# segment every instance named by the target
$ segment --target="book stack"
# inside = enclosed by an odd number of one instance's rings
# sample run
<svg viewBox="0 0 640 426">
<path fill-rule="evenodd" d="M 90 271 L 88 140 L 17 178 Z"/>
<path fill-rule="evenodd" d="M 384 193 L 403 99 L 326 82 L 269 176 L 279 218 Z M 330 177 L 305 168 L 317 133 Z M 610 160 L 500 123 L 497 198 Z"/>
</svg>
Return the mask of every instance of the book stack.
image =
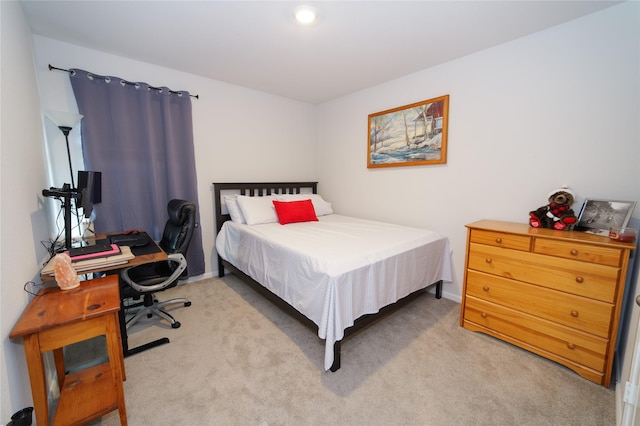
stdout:
<svg viewBox="0 0 640 426">
<path fill-rule="evenodd" d="M 111 249 L 107 252 L 99 252 L 79 255 L 71 257 L 73 266 L 77 273 L 85 272 L 125 264 L 135 257 L 132 253 L 130 247 L 126 246 L 109 245 Z M 52 258 L 42 270 L 41 275 L 53 276 L 55 271 L 54 266 L 54 259 Z"/>
</svg>

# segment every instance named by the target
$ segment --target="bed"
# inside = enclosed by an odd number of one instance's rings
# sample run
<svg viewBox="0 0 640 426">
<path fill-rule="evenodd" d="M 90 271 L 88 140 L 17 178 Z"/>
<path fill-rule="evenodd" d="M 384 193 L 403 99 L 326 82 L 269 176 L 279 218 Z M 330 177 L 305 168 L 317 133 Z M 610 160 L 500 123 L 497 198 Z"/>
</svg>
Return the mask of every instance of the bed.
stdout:
<svg viewBox="0 0 640 426">
<path fill-rule="evenodd" d="M 283 183 L 213 183 L 216 203 L 216 244 L 219 276 L 223 278 L 226 268 L 266 297 L 316 331 L 319 337 L 325 340 L 324 369 L 334 372 L 340 368 L 341 344 L 343 340 L 389 312 L 399 308 L 434 285 L 436 298 L 442 298 L 442 281 L 452 281 L 451 251 L 448 239 L 432 231 L 349 217 L 334 213 L 330 204 L 317 193 L 317 182 L 287 182 Z M 310 203 L 313 207 L 309 218 Z"/>
</svg>

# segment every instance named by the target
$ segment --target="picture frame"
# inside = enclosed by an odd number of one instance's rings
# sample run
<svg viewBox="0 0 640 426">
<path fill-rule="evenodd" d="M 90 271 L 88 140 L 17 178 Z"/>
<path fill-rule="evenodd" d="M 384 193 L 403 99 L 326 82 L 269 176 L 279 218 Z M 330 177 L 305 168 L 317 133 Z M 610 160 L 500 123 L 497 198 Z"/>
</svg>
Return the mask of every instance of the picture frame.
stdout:
<svg viewBox="0 0 640 426">
<path fill-rule="evenodd" d="M 586 199 L 583 204 L 578 217 L 578 222 L 574 228 L 576 230 L 601 235 L 609 235 L 609 228 L 614 227 L 626 227 L 628 224 L 636 204 L 636 201 L 605 200 Z"/>
<path fill-rule="evenodd" d="M 446 164 L 447 158 L 449 106 L 449 94 L 423 101 L 371 114 L 368 117 L 367 167 L 371 168 Z"/>
</svg>

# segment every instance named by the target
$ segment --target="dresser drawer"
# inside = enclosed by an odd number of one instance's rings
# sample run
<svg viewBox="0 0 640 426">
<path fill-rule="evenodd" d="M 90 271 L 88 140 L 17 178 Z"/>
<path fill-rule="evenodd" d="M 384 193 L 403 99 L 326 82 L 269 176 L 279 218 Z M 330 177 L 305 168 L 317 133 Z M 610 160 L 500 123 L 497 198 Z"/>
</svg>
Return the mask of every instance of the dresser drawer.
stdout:
<svg viewBox="0 0 640 426">
<path fill-rule="evenodd" d="M 470 241 L 475 243 L 491 245 L 498 247 L 507 248 L 525 251 L 529 251 L 531 247 L 531 238 L 526 236 L 510 234 L 501 232 L 474 229 L 469 231 L 471 232 Z"/>
<path fill-rule="evenodd" d="M 621 251 L 617 249 L 588 244 L 583 244 L 571 241 L 558 241 L 547 239 L 536 239 L 534 245 L 534 252 L 547 255 L 556 256 L 588 262 L 617 267 L 621 264 Z"/>
<path fill-rule="evenodd" d="M 561 291 L 611 303 L 615 300 L 619 269 L 614 267 L 531 253 L 512 250 L 508 250 L 486 245 L 470 243 L 468 255 L 468 269 L 479 271 L 503 277 L 539 285 Z"/>
<path fill-rule="evenodd" d="M 506 279 L 475 271 L 469 271 L 467 278 L 467 295 L 472 296 L 555 322 L 606 338 L 608 337 L 613 308 L 611 304 L 513 280 Z"/>
<path fill-rule="evenodd" d="M 464 313 L 464 320 L 474 323 L 482 327 L 510 337 L 525 344 L 536 347 L 571 361 L 599 371 L 604 370 L 608 340 L 539 318 L 520 312 L 478 299 L 472 296 L 467 296 Z"/>
</svg>

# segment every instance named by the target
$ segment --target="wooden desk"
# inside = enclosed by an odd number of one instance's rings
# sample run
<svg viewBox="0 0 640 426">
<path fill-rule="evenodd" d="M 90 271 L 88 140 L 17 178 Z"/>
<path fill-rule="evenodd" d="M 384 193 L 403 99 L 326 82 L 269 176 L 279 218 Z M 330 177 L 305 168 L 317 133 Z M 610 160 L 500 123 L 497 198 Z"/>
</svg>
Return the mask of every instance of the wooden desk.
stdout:
<svg viewBox="0 0 640 426">
<path fill-rule="evenodd" d="M 102 267 L 97 267 L 78 273 L 81 275 L 86 275 L 101 272 L 113 272 L 122 269 L 147 263 L 151 263 L 159 261 L 167 260 L 167 254 L 158 246 L 158 252 L 149 254 L 135 255 L 135 257 L 122 264 L 114 265 L 110 265 Z M 41 272 L 40 279 L 44 282 L 54 280 L 54 276 L 49 274 L 42 274 Z M 107 238 L 108 234 L 99 234 L 96 239 L 102 239 Z M 153 240 L 148 243 L 157 245 Z"/>
<path fill-rule="evenodd" d="M 82 282 L 80 287 L 66 291 L 53 287 L 42 289 L 27 307 L 10 334 L 10 338 L 23 337 L 37 422 L 39 426 L 50 425 L 46 373 L 43 360 L 43 353 L 53 350 L 61 397 L 52 424 L 69 425 L 83 424 L 118 409 L 121 425 L 127 425 L 123 383 L 125 376 L 118 315 L 121 303 L 119 293 L 119 279 L 114 275 Z M 106 336 L 108 357 L 107 362 L 66 375 L 62 347 L 102 335 Z"/>
<path fill-rule="evenodd" d="M 123 264 L 113 265 L 102 267 L 97 267 L 90 270 L 83 271 L 78 275 L 87 275 L 100 272 L 107 273 L 116 274 L 122 269 L 136 266 L 144 264 L 167 260 L 168 258 L 167 253 L 160 248 L 155 241 L 151 240 L 148 244 L 154 244 L 159 248 L 157 252 L 147 254 L 137 255 Z M 122 300 L 119 315 L 119 320 L 122 352 L 125 357 L 141 352 L 152 347 L 158 346 L 169 342 L 169 338 L 162 338 L 135 348 L 129 348 L 128 341 L 128 337 L 126 327 L 125 308 Z M 40 277 L 43 282 L 54 280 L 54 276 L 47 274 L 41 274 Z M 117 234 L 117 232 L 112 233 L 96 235 L 96 239 L 105 239 L 110 235 Z"/>
</svg>

